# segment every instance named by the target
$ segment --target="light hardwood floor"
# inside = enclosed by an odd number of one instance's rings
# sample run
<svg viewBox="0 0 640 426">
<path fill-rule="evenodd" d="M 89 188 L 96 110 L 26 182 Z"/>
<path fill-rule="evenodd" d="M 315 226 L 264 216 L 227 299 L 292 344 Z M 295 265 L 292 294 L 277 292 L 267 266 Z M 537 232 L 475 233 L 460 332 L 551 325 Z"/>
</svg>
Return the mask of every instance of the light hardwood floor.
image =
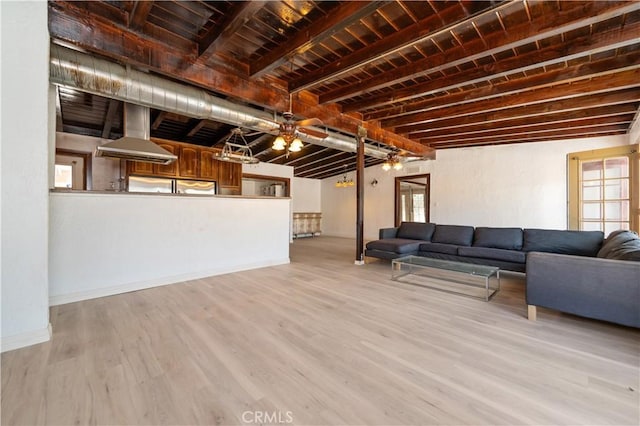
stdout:
<svg viewBox="0 0 640 426">
<path fill-rule="evenodd" d="M 291 252 L 291 264 L 225 275 L 51 308 L 53 341 L 2 354 L 1 424 L 255 424 L 259 423 L 319 425 L 536 424 L 640 424 L 640 330 L 594 321 L 539 308 L 537 322 L 527 321 L 523 277 L 515 274 L 504 278 L 502 289 L 490 303 L 389 280 L 390 263 L 378 262 L 354 266 L 355 241 L 345 239 L 323 237 L 295 240 Z"/>
</svg>

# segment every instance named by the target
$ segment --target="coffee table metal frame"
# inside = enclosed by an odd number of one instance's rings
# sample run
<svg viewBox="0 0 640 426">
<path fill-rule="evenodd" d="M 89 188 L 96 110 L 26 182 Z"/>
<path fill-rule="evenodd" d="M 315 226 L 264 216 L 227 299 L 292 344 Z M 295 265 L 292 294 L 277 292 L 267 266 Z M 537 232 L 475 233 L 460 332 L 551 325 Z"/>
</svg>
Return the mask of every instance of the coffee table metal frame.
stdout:
<svg viewBox="0 0 640 426">
<path fill-rule="evenodd" d="M 500 289 L 500 269 L 497 267 L 481 265 L 430 258 L 419 256 L 410 255 L 401 257 L 392 260 L 392 272 L 391 279 L 397 281 L 406 276 L 410 278 L 411 275 L 418 275 L 426 277 L 449 281 L 474 287 L 485 289 L 485 297 L 479 297 L 458 291 L 435 286 L 408 280 L 401 281 L 441 291 L 483 299 L 488 302 Z M 498 286 L 494 287 L 490 287 L 490 280 L 495 277 Z M 473 282 L 471 281 L 480 281 L 480 284 Z"/>
</svg>

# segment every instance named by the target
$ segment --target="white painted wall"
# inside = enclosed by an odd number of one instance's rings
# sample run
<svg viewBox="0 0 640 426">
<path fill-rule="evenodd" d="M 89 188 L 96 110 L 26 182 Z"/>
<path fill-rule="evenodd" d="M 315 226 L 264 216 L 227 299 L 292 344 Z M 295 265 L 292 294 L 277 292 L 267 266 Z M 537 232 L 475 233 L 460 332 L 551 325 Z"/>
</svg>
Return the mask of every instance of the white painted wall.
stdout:
<svg viewBox="0 0 640 426">
<path fill-rule="evenodd" d="M 289 262 L 289 222 L 290 200 L 286 198 L 256 199 L 232 197 L 191 197 L 130 194 L 51 193 L 50 278 L 50 299 L 52 305 L 114 294 L 192 279 Z"/>
<path fill-rule="evenodd" d="M 0 31 L 2 60 L 0 66 L 1 134 L 1 237 L 0 284 L 2 297 L 1 302 L 1 326 L 0 343 L 3 351 L 49 340 L 48 288 L 48 183 L 49 175 L 48 120 L 48 78 L 49 38 L 47 30 L 47 3 L 2 1 L 0 5 Z"/>
<path fill-rule="evenodd" d="M 292 183 L 292 187 L 295 187 L 295 196 L 292 200 L 293 212 L 321 212 L 322 207 L 321 202 L 321 180 L 305 178 L 293 178 Z"/>
<path fill-rule="evenodd" d="M 65 149 L 92 154 L 92 190 L 110 190 L 112 182 L 116 183 L 116 188 L 118 178 L 125 175 L 126 170 L 120 170 L 120 161 L 116 159 L 103 157 L 95 157 L 95 148 L 107 142 L 107 140 L 99 138 L 87 136 L 58 132 L 56 135 L 56 147 L 59 149 Z"/>
<path fill-rule="evenodd" d="M 394 226 L 394 176 L 431 173 L 431 221 L 436 223 L 481 226 L 509 226 L 566 229 L 567 214 L 566 203 L 567 170 L 566 163 L 566 153 L 629 144 L 629 136 L 618 136 L 484 147 L 440 150 L 435 161 L 407 163 L 402 171 L 384 172 L 379 165 L 365 169 L 364 232 L 365 239 L 378 239 L 378 228 Z M 355 238 L 356 205 L 355 188 L 335 188 L 335 177 L 322 180 L 322 194 L 323 234 L 328 235 Z M 374 178 L 379 181 L 375 188 L 369 184 Z"/>
<path fill-rule="evenodd" d="M 632 124 L 632 126 L 629 133 L 629 144 L 640 144 L 640 108 L 636 114 L 635 119 L 635 120 Z"/>
</svg>

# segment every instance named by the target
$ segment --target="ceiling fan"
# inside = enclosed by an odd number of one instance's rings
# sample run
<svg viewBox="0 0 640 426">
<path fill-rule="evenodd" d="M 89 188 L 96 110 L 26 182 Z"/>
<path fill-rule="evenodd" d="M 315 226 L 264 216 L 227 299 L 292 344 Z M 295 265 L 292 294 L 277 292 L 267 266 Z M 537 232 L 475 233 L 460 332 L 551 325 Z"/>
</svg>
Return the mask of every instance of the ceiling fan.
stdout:
<svg viewBox="0 0 640 426">
<path fill-rule="evenodd" d="M 278 126 L 279 134 L 274 140 L 272 147 L 273 150 L 278 151 L 287 150 L 287 157 L 290 152 L 299 152 L 303 146 L 302 141 L 298 136 L 299 133 L 322 139 L 328 137 L 327 133 L 314 129 L 308 128 L 307 126 L 325 125 L 319 118 L 313 118 L 295 121 L 292 111 L 287 111 L 282 114 L 284 119 Z"/>
</svg>

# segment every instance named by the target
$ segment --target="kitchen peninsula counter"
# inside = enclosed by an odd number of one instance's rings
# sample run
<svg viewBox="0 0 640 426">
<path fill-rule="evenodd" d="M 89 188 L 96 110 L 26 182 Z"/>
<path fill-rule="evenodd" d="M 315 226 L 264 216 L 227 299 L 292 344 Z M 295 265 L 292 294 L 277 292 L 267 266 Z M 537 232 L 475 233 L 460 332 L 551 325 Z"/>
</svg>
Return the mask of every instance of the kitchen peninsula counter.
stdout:
<svg viewBox="0 0 640 426">
<path fill-rule="evenodd" d="M 49 245 L 56 248 L 49 252 L 50 287 L 49 294 L 51 306 L 227 273 L 289 263 L 289 244 L 291 240 L 291 199 L 287 197 L 134 193 L 111 191 L 83 191 L 59 189 L 49 192 L 50 218 Z"/>
</svg>

